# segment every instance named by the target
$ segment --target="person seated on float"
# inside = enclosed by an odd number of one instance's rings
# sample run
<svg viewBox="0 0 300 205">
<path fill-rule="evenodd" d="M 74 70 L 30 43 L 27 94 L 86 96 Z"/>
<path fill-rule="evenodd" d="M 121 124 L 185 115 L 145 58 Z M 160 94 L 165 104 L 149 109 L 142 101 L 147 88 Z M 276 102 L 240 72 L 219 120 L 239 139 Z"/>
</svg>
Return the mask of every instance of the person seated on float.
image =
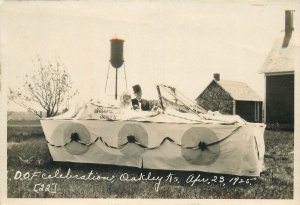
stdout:
<svg viewBox="0 0 300 205">
<path fill-rule="evenodd" d="M 131 100 L 134 111 L 135 110 L 149 111 L 151 110 L 150 108 L 150 104 L 148 100 L 142 99 L 142 91 L 141 86 L 137 84 L 132 87 L 134 92 L 134 94 L 136 98 L 135 98 Z"/>
<path fill-rule="evenodd" d="M 132 109 L 131 99 L 131 95 L 129 91 L 127 91 L 127 90 L 123 92 L 120 96 L 120 100 L 119 107 L 122 109 L 128 109 L 128 110 Z"/>
</svg>

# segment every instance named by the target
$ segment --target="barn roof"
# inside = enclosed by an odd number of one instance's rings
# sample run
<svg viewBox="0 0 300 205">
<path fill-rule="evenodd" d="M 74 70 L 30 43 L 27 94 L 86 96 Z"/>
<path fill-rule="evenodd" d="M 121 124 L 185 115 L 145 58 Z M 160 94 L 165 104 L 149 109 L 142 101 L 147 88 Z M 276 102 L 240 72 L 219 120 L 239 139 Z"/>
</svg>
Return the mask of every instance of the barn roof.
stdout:
<svg viewBox="0 0 300 205">
<path fill-rule="evenodd" d="M 225 80 L 217 81 L 213 80 L 222 87 L 226 92 L 230 94 L 230 95 L 234 100 L 247 101 L 262 101 L 262 100 L 254 90 L 249 87 L 246 83 L 237 81 L 229 81 Z"/>
<path fill-rule="evenodd" d="M 294 53 L 295 43 L 294 39 L 295 33 L 291 33 L 289 37 L 289 35 L 285 35 L 282 37 L 276 39 L 272 49 L 271 50 L 266 59 L 259 73 L 272 73 L 289 72 L 293 72 L 294 70 Z"/>
</svg>

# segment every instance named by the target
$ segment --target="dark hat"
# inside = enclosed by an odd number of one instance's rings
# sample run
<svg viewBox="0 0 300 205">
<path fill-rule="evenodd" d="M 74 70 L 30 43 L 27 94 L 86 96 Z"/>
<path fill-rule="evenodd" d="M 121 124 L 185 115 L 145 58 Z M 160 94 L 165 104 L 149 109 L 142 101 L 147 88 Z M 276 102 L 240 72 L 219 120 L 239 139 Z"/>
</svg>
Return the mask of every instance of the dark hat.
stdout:
<svg viewBox="0 0 300 205">
<path fill-rule="evenodd" d="M 136 85 L 135 85 L 132 87 L 134 92 L 134 93 L 138 93 L 142 91 L 141 88 L 142 87 L 138 84 Z"/>
</svg>

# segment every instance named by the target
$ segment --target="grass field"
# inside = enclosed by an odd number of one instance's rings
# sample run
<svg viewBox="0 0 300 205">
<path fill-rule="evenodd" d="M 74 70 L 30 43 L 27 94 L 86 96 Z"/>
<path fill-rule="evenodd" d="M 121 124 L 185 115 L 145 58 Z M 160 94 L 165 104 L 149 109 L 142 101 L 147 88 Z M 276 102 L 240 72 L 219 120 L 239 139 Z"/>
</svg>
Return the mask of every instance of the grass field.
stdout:
<svg viewBox="0 0 300 205">
<path fill-rule="evenodd" d="M 20 128 L 8 127 L 8 146 L 7 150 L 8 156 L 8 190 L 8 198 L 18 198 L 23 197 L 30 198 L 34 197 L 55 198 L 154 198 L 170 198 L 233 199 L 252 199 L 256 198 L 271 199 L 293 199 L 293 163 L 294 157 L 293 153 L 294 141 L 294 136 L 293 132 L 281 131 L 265 131 L 265 138 L 266 149 L 265 162 L 267 169 L 260 177 L 254 178 L 245 177 L 239 178 L 239 181 L 248 179 L 252 183 L 234 183 L 236 176 L 211 174 L 199 172 L 189 172 L 171 171 L 171 173 L 180 178 L 178 182 L 171 181 L 166 181 L 170 171 L 152 170 L 143 170 L 134 168 L 104 165 L 63 163 L 52 163 L 46 142 L 42 134 L 37 131 L 32 135 L 29 134 L 33 128 Z M 113 182 L 105 179 L 96 181 L 90 180 L 68 179 L 48 179 L 43 180 L 37 177 L 32 177 L 34 172 L 37 172 L 54 175 L 57 170 L 65 175 L 70 168 L 72 173 L 80 176 L 86 175 L 91 171 L 98 175 L 105 177 L 116 176 Z M 156 181 L 142 181 L 130 182 L 122 181 L 118 178 L 125 172 L 130 176 L 138 178 L 141 173 L 147 175 L 151 172 L 151 176 L 162 177 L 158 192 L 155 188 Z M 223 176 L 225 182 L 232 181 L 224 186 L 224 183 L 195 183 L 193 187 L 185 181 L 193 173 L 196 177 L 199 173 L 202 178 L 212 179 L 215 178 L 221 179 Z M 17 179 L 21 171 L 24 180 Z M 54 189 L 57 193 L 51 193 Z M 28 177 L 33 180 L 24 179 Z"/>
</svg>

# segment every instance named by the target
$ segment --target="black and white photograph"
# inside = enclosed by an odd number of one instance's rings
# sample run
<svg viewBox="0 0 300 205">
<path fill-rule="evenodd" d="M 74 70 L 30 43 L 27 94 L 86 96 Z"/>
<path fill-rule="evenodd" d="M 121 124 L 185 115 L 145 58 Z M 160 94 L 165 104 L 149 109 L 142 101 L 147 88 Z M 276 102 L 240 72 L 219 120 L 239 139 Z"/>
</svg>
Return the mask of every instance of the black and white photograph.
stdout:
<svg viewBox="0 0 300 205">
<path fill-rule="evenodd" d="M 300 43 L 300 1 L 216 1 L 146 0 L 138 1 L 104 0 L 100 1 L 3 1 L 0 8 L 1 99 L 1 197 L 4 204 L 20 204 L 32 199 L 46 200 L 85 199 L 104 200 L 109 198 L 111 204 L 122 199 L 146 200 L 171 199 L 177 204 L 204 204 L 203 200 L 214 199 L 214 204 L 230 203 L 221 199 L 231 199 L 233 203 L 245 198 L 249 204 L 255 203 L 264 204 L 276 200 L 289 204 L 297 204 L 297 165 L 297 109 L 297 73 L 299 69 Z"/>
</svg>

